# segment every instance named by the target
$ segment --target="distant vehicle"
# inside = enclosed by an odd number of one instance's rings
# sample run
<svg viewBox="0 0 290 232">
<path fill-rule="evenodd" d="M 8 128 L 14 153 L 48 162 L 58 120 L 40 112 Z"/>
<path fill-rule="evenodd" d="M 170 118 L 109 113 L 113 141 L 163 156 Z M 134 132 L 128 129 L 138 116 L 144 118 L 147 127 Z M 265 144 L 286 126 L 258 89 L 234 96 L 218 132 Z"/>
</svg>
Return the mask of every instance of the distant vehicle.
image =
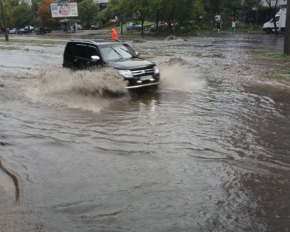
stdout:
<svg viewBox="0 0 290 232">
<path fill-rule="evenodd" d="M 51 31 L 51 29 L 47 27 L 42 26 L 44 27 L 39 27 L 35 28 L 35 33 L 38 34 L 44 34 L 52 32 Z"/>
<path fill-rule="evenodd" d="M 127 24 L 126 25 L 126 29 L 129 30 L 141 30 L 142 28 L 142 26 L 138 24 L 133 23 L 129 23 Z"/>
<path fill-rule="evenodd" d="M 20 33 L 19 30 L 20 29 L 14 28 L 11 29 L 7 32 L 10 34 L 16 34 Z"/>
<path fill-rule="evenodd" d="M 282 8 L 275 16 L 276 23 L 277 29 L 277 31 L 285 31 L 286 25 L 286 16 L 287 10 L 286 8 Z M 275 27 L 273 19 L 271 19 L 271 20 L 263 25 L 263 31 L 267 31 L 265 32 L 269 34 L 272 33 L 274 30 L 275 32 Z"/>
<path fill-rule="evenodd" d="M 19 30 L 19 34 L 27 34 L 31 32 L 32 31 L 24 28 L 22 28 Z"/>
<path fill-rule="evenodd" d="M 77 24 L 77 29 L 79 30 L 83 30 L 84 28 L 81 24 Z"/>
<path fill-rule="evenodd" d="M 89 24 L 90 23 L 87 23 L 83 24 L 83 29 L 86 30 L 95 30 L 99 28 L 95 25 Z"/>
<path fill-rule="evenodd" d="M 64 29 L 64 25 L 61 25 L 57 26 L 56 30 L 63 30 Z"/>
<path fill-rule="evenodd" d="M 30 30 L 34 30 L 34 27 L 29 25 L 28 25 L 24 27 L 25 29 Z"/>
<path fill-rule="evenodd" d="M 91 25 L 90 30 L 97 30 L 99 28 L 95 25 Z"/>
</svg>

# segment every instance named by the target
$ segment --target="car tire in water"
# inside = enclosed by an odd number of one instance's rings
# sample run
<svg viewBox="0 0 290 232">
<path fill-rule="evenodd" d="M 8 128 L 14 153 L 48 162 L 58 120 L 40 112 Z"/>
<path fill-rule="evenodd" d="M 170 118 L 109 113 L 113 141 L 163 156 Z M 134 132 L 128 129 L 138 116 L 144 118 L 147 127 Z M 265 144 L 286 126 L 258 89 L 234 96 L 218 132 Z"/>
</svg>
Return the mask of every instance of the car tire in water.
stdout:
<svg viewBox="0 0 290 232">
<path fill-rule="evenodd" d="M 271 28 L 267 28 L 266 32 L 267 34 L 271 34 L 272 33 L 272 29 Z"/>
</svg>

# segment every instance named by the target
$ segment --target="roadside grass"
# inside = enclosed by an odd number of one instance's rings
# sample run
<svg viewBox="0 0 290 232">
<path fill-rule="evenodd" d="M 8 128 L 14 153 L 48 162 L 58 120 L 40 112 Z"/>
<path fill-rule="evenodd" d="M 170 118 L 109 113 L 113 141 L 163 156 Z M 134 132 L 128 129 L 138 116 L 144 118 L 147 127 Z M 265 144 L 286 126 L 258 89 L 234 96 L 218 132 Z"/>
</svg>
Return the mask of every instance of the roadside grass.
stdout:
<svg viewBox="0 0 290 232">
<path fill-rule="evenodd" d="M 36 45 L 43 44 L 64 44 L 66 43 L 65 41 L 61 41 L 45 40 L 30 40 L 14 39 L 9 39 L 9 41 L 7 41 L 4 39 L 0 39 L 0 43 L 5 43 L 9 44 L 13 43 L 28 44 L 38 44 Z"/>
<path fill-rule="evenodd" d="M 262 26 L 258 25 L 249 25 L 242 23 L 236 23 L 235 32 L 236 33 L 242 32 L 246 33 L 257 32 L 263 32 L 262 30 Z M 230 27 L 228 22 L 224 25 L 222 24 L 220 31 L 221 32 L 226 32 L 230 33 L 231 29 L 231 25 Z M 210 25 L 203 25 L 199 28 L 199 32 L 210 32 Z M 217 33 L 217 29 L 215 24 L 214 31 L 214 33 Z"/>
<path fill-rule="evenodd" d="M 0 50 L 18 50 L 29 51 L 29 49 L 27 48 L 24 49 L 19 47 L 13 46 L 3 47 L 5 46 L 0 46 Z"/>
<path fill-rule="evenodd" d="M 249 32 L 260 32 L 264 31 L 262 30 L 262 26 L 256 25 L 249 25 L 240 23 L 236 23 L 236 31 Z M 229 30 L 231 29 L 230 27 Z"/>
<path fill-rule="evenodd" d="M 120 24 L 113 23 L 108 25 L 107 25 L 101 28 L 102 29 L 112 29 L 114 26 L 116 30 L 120 30 L 121 29 Z M 122 28 L 124 33 L 126 30 L 127 32 L 126 28 L 126 24 L 131 23 L 140 24 L 141 26 L 141 22 L 137 22 L 131 21 L 129 22 L 123 23 Z M 146 21 L 144 22 L 144 26 L 150 25 L 154 24 L 154 22 Z"/>
<path fill-rule="evenodd" d="M 251 70 L 251 67 L 247 66 L 241 66 L 241 68 L 243 71 L 247 71 Z"/>
<path fill-rule="evenodd" d="M 281 80 L 290 81 L 290 68 L 282 67 L 281 68 L 277 68 L 269 70 L 266 70 L 265 72 L 266 76 L 264 77 L 271 79 L 277 79 Z"/>
<path fill-rule="evenodd" d="M 269 52 L 265 54 L 261 54 L 259 55 L 264 56 L 272 58 L 285 58 L 290 59 L 290 56 L 283 53 L 271 52 Z"/>
</svg>

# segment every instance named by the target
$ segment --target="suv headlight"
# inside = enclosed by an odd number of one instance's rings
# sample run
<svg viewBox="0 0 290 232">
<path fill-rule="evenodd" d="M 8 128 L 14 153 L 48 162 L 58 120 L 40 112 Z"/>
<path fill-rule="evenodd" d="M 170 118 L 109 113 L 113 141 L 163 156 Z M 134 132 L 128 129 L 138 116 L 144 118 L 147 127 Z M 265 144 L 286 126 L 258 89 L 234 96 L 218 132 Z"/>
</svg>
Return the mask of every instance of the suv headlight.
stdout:
<svg viewBox="0 0 290 232">
<path fill-rule="evenodd" d="M 119 74 L 126 78 L 133 78 L 133 75 L 131 71 L 129 70 L 121 70 L 120 69 Z"/>
<path fill-rule="evenodd" d="M 154 72 L 155 74 L 159 74 L 159 70 L 155 65 L 154 67 Z"/>
</svg>

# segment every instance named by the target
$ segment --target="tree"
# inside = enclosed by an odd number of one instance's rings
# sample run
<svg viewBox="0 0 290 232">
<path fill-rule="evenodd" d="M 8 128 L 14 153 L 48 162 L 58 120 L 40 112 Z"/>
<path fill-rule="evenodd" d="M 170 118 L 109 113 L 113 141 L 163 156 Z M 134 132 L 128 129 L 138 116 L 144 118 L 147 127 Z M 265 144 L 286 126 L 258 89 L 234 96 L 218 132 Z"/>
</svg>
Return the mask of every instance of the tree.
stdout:
<svg viewBox="0 0 290 232">
<path fill-rule="evenodd" d="M 286 23 L 285 33 L 284 44 L 284 53 L 288 55 L 290 55 L 290 2 L 289 2 L 290 0 L 288 0 L 287 8 Z"/>
<path fill-rule="evenodd" d="M 30 7 L 25 3 L 21 3 L 20 5 L 16 6 L 12 14 L 12 16 L 15 28 L 16 27 L 23 27 L 27 25 L 29 25 L 33 18 L 33 13 Z"/>
<path fill-rule="evenodd" d="M 232 17 L 235 22 L 238 16 L 238 14 L 242 9 L 242 1 L 240 0 L 224 0 L 222 6 L 224 10 L 224 12 Z"/>
<path fill-rule="evenodd" d="M 242 6 L 245 13 L 254 8 L 256 8 L 260 6 L 260 4 L 261 0 L 244 0 Z"/>
<path fill-rule="evenodd" d="M 137 4 L 136 5 L 136 0 L 120 0 L 120 8 L 122 11 L 123 12 L 127 14 L 131 14 L 135 12 L 137 12 L 139 13 L 139 17 L 137 18 L 141 21 L 142 29 L 142 35 L 144 32 L 144 26 L 145 18 L 149 16 L 151 10 L 150 7 L 150 0 L 138 0 Z"/>
<path fill-rule="evenodd" d="M 275 30 L 275 34 L 278 35 L 278 33 L 276 21 L 275 15 L 277 7 L 278 0 L 274 0 L 275 2 L 274 9 L 276 10 L 272 11 L 272 4 L 270 4 L 274 1 L 272 0 L 266 0 L 267 4 L 268 4 L 270 9 L 270 13 L 272 14 L 272 18 L 274 23 Z"/>
<path fill-rule="evenodd" d="M 9 28 L 13 26 L 12 17 L 12 13 L 14 9 L 14 6 L 18 6 L 18 4 L 19 6 L 18 1 L 16 5 L 15 0 L 2 0 L 3 5 L 5 10 L 6 26 Z M 0 27 L 3 28 L 4 28 L 2 17 L 0 17 Z M 1 15 L 2 13 L 0 9 Z"/>
<path fill-rule="evenodd" d="M 107 8 L 105 10 L 101 11 L 101 15 L 106 18 L 107 18 L 107 21 L 110 21 L 108 20 L 116 17 L 114 16 L 120 15 L 122 10 L 121 7 L 121 6 L 118 0 L 113 0 L 109 1 Z"/>
<path fill-rule="evenodd" d="M 221 12 L 222 8 L 223 0 L 207 0 L 207 4 L 205 4 L 205 10 L 209 15 L 210 13 L 211 17 L 215 16 L 218 12 Z"/>
<path fill-rule="evenodd" d="M 57 3 L 56 0 L 42 0 L 44 1 L 40 1 L 38 5 L 37 16 L 38 16 L 36 21 L 43 25 L 50 25 L 50 26 L 55 24 L 59 21 L 56 20 L 58 19 L 52 18 L 51 12 L 51 8 L 50 4 L 53 3 Z"/>
<path fill-rule="evenodd" d="M 99 7 L 98 3 L 94 3 L 93 0 L 84 0 L 78 4 L 78 8 L 79 18 L 82 22 L 91 23 L 96 23 L 100 21 L 101 21 L 99 13 Z"/>
</svg>

